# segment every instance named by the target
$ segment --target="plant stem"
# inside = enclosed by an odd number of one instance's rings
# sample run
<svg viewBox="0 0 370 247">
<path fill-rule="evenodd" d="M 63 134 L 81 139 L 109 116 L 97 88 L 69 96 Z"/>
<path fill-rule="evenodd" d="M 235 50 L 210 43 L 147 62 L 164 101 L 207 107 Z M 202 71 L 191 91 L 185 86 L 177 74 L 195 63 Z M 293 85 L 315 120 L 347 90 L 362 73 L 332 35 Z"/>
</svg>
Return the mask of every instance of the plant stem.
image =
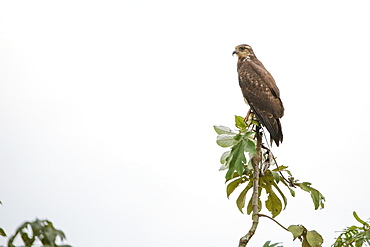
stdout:
<svg viewBox="0 0 370 247">
<path fill-rule="evenodd" d="M 256 146 L 256 154 L 252 157 L 253 173 L 253 185 L 252 206 L 252 225 L 250 229 L 247 234 L 240 239 L 239 243 L 239 247 L 245 247 L 250 240 L 254 234 L 257 228 L 259 221 L 259 208 L 258 204 L 259 198 L 259 174 L 260 172 L 259 165 L 261 162 L 261 156 L 262 138 L 262 134 L 259 127 L 256 127 L 256 137 L 257 141 Z"/>
<path fill-rule="evenodd" d="M 282 225 L 277 221 L 271 217 L 263 214 L 259 214 L 260 217 L 265 217 L 270 219 L 276 223 L 285 230 L 288 231 L 289 231 L 287 228 Z"/>
</svg>

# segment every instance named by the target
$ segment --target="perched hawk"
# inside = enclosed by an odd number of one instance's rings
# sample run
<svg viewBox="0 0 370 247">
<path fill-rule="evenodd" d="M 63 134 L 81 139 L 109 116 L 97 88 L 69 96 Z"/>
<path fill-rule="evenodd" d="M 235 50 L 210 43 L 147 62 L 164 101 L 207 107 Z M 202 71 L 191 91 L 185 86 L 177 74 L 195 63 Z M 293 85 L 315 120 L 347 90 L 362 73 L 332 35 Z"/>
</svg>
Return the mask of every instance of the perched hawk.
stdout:
<svg viewBox="0 0 370 247">
<path fill-rule="evenodd" d="M 280 120 L 284 113 L 284 108 L 280 96 L 279 90 L 272 76 L 265 68 L 262 63 L 258 60 L 250 46 L 245 44 L 243 44 L 236 47 L 232 55 L 237 54 L 238 58 L 237 69 L 240 86 L 244 97 L 261 124 L 266 127 L 270 134 L 270 140 L 275 142 L 277 146 L 282 142 L 283 138 L 282 130 Z"/>
</svg>

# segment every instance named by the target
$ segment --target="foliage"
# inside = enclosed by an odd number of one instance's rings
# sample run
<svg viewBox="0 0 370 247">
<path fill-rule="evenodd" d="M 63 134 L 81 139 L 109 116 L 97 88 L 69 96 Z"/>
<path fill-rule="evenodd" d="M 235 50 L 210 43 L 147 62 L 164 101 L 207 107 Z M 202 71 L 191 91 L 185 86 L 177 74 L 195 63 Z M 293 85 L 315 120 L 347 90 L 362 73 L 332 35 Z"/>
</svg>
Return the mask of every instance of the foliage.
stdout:
<svg viewBox="0 0 370 247">
<path fill-rule="evenodd" d="M 267 241 L 262 247 L 283 247 L 282 245 L 278 245 L 281 243 L 278 243 L 270 244 L 271 241 Z"/>
<path fill-rule="evenodd" d="M 238 130 L 233 130 L 225 126 L 213 126 L 218 135 L 216 142 L 219 146 L 230 149 L 222 154 L 220 161 L 222 165 L 220 170 L 227 170 L 225 178 L 226 180 L 226 193 L 228 198 L 238 187 L 242 187 L 239 195 L 236 200 L 237 206 L 241 213 L 245 211 L 249 214 L 268 217 L 259 213 L 263 207 L 261 199 L 263 193 L 267 198 L 264 203 L 264 207 L 270 212 L 273 220 L 283 228 L 293 234 L 294 238 L 300 239 L 303 247 L 321 247 L 324 239 L 315 231 L 307 231 L 305 227 L 301 226 L 291 226 L 287 229 L 273 219 L 281 213 L 287 206 L 287 198 L 284 192 L 284 188 L 289 190 L 291 196 L 295 197 L 295 189 L 299 188 L 307 192 L 311 195 L 315 210 L 324 207 L 325 198 L 317 189 L 313 188 L 309 182 L 300 182 L 293 177 L 287 166 L 279 166 L 270 149 L 264 146 L 261 142 L 258 143 L 256 139 L 260 129 L 258 121 L 252 112 L 247 119 L 235 115 L 235 125 Z M 254 226 L 246 236 L 242 238 L 239 246 L 245 246 L 253 235 L 258 223 L 258 219 L 253 221 Z M 254 186 L 255 194 L 259 196 L 254 199 L 251 195 L 248 200 L 248 193 Z M 258 205 L 258 213 L 256 208 L 253 213 L 253 205 Z M 264 246 L 271 246 L 270 242 L 266 242 Z M 259 172 L 258 176 L 254 176 L 255 171 Z M 254 183 L 258 184 L 258 190 Z M 253 169 L 257 165 L 258 169 Z M 249 238 L 245 237 L 249 234 Z"/>
<path fill-rule="evenodd" d="M 30 247 L 40 243 L 45 247 L 72 247 L 69 245 L 59 245 L 55 243 L 59 238 L 62 242 L 66 238 L 64 233 L 60 230 L 56 229 L 50 221 L 46 220 L 40 220 L 36 219 L 35 221 L 31 222 L 25 222 L 18 228 L 13 236 L 9 238 L 8 243 L 8 247 L 15 247 L 14 240 L 19 236 L 23 242 L 25 247 Z"/>
<path fill-rule="evenodd" d="M 253 214 L 253 225 L 250 231 L 240 241 L 239 246 L 245 246 L 253 235 L 258 223 L 258 217 L 268 217 L 284 229 L 292 233 L 294 240 L 298 239 L 302 242 L 302 247 L 321 247 L 323 243 L 323 239 L 321 235 L 314 230 L 308 230 L 302 225 L 292 225 L 286 228 L 274 219 L 278 215 L 287 207 L 287 198 L 284 192 L 284 188 L 289 190 L 291 196 L 295 197 L 295 189 L 299 188 L 304 191 L 309 193 L 313 202 L 315 210 L 324 208 L 325 197 L 308 182 L 300 182 L 293 177 L 292 173 L 288 170 L 288 166 L 279 166 L 270 149 L 256 141 L 256 137 L 260 130 L 258 121 L 252 113 L 247 120 L 239 116 L 235 116 L 235 124 L 237 131 L 224 126 L 213 126 L 218 135 L 216 141 L 219 146 L 230 149 L 222 154 L 220 161 L 222 165 L 220 170 L 227 170 L 225 178 L 226 180 L 226 191 L 227 199 L 237 188 L 242 187 L 236 202 L 237 206 L 241 213 Z M 361 226 L 346 227 L 338 237 L 332 247 L 355 247 L 370 246 L 370 221 L 367 222 L 359 218 L 355 211 L 352 213 Z M 271 217 L 260 213 L 263 206 L 261 199 L 261 194 L 265 194 L 267 198 L 264 203 L 265 208 L 270 212 Z M 271 244 L 271 241 L 267 241 L 262 247 L 283 247 L 278 243 Z M 253 196 L 248 197 L 248 193 L 253 187 L 256 195 L 258 194 L 254 202 Z M 258 171 L 258 176 L 254 176 L 254 171 Z M 254 209 L 252 205 L 258 206 L 258 210 Z M 254 169 L 257 164 L 258 170 Z M 258 216 L 256 221 L 254 216 Z M 254 183 L 258 184 L 257 188 Z"/>
<path fill-rule="evenodd" d="M 307 230 L 304 226 L 300 225 L 292 225 L 288 227 L 288 230 L 293 234 L 294 240 L 298 238 L 300 239 L 302 243 L 302 247 L 318 247 L 322 246 L 323 240 L 323 239 L 320 234 L 313 230 L 311 231 L 307 231 Z"/>
<path fill-rule="evenodd" d="M 360 219 L 356 212 L 352 212 L 354 217 L 362 226 L 356 226 L 354 225 L 343 230 L 341 234 L 339 235 L 332 247 L 353 247 L 370 246 L 370 222 L 365 222 L 364 220 Z"/>
<path fill-rule="evenodd" d="M 239 195 L 236 201 L 238 209 L 243 213 L 244 207 L 249 215 L 252 211 L 251 198 L 246 206 L 247 193 L 252 188 L 253 182 L 253 170 L 251 164 L 251 159 L 256 152 L 255 132 L 253 128 L 258 125 L 255 119 L 251 119 L 246 123 L 243 118 L 239 116 L 235 116 L 235 124 L 237 131 L 232 130 L 224 126 L 213 126 L 218 135 L 216 141 L 219 146 L 230 149 L 222 154 L 220 161 L 222 165 L 220 170 L 227 170 L 225 178 L 227 185 L 226 190 L 228 198 L 239 186 L 245 184 L 244 188 Z M 293 197 L 295 196 L 295 188 L 299 188 L 309 193 L 313 201 L 315 209 L 324 208 L 324 204 L 325 198 L 319 191 L 311 187 L 311 183 L 305 182 L 301 183 L 294 179 L 287 166 L 279 166 L 270 149 L 263 146 L 262 161 L 260 165 L 259 194 L 265 193 L 267 197 L 265 204 L 266 209 L 271 213 L 272 217 L 277 217 L 287 205 L 287 198 L 282 189 L 283 187 L 288 189 Z M 259 200 L 260 210 L 262 209 L 262 202 Z M 271 168 L 271 166 L 276 166 L 276 168 Z M 287 180 L 284 176 L 288 176 Z"/>
<path fill-rule="evenodd" d="M 6 235 L 5 231 L 1 228 L 0 229 L 0 236 L 6 237 Z"/>
</svg>

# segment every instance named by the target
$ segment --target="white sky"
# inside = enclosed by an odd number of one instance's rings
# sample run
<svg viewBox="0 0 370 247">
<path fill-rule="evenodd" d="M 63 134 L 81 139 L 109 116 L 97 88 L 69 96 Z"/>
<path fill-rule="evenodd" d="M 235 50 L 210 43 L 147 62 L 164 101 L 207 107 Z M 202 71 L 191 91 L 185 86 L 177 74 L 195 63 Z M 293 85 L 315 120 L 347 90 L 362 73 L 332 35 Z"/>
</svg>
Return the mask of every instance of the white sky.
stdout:
<svg viewBox="0 0 370 247">
<path fill-rule="evenodd" d="M 239 239 L 250 227 L 250 217 L 240 214 L 235 204 L 236 195 L 226 198 L 223 172 L 219 172 L 219 158 L 225 150 L 216 145 L 213 125 L 233 126 L 234 115 L 244 115 L 247 111 L 237 82 L 236 59 L 231 54 L 235 46 L 244 43 L 251 45 L 257 55 L 277 81 L 286 110 L 283 121 L 284 143 L 273 151 L 281 165 L 288 165 L 297 179 L 310 182 L 327 197 L 325 210 L 314 211 L 309 195 L 299 190 L 296 198 L 288 197 L 288 208 L 276 219 L 285 225 L 301 224 L 322 234 L 325 240 L 324 246 L 330 246 L 337 231 L 355 223 L 352 216 L 353 209 L 364 219 L 370 217 L 368 145 L 369 141 L 369 65 L 370 47 L 368 2 L 359 0 L 343 1 L 194 1 L 110 1 L 0 0 L 0 178 L 1 192 L 0 225 L 11 235 L 23 221 L 47 218 L 66 233 L 69 243 L 76 247 L 127 246 L 131 247 L 152 246 L 164 247 L 237 246 Z M 301 246 L 298 242 L 291 243 L 292 236 L 267 219 L 263 219 L 250 245 L 261 246 L 266 241 L 283 242 L 288 246 Z"/>
</svg>

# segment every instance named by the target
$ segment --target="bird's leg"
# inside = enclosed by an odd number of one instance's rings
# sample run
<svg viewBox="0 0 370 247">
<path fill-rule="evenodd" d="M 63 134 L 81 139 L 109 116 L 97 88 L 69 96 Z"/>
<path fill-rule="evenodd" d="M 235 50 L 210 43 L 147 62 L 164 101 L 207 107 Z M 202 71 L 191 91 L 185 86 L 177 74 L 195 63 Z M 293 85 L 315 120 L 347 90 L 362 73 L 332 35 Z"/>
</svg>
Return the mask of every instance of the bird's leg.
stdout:
<svg viewBox="0 0 370 247">
<path fill-rule="evenodd" d="M 244 117 L 244 122 L 247 123 L 250 115 L 251 113 L 251 109 L 249 109 L 247 114 L 245 118 Z"/>
<path fill-rule="evenodd" d="M 268 152 L 270 152 L 270 149 L 263 144 L 262 143 L 262 148 L 266 150 Z"/>
</svg>

